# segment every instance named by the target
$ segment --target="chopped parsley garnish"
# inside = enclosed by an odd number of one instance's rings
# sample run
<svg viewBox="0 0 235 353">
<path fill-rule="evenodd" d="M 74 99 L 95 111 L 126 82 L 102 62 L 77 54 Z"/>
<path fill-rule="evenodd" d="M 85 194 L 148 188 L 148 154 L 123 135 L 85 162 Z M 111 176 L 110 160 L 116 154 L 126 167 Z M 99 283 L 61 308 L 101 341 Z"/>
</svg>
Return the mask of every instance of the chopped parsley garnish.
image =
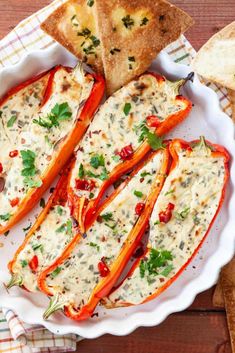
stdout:
<svg viewBox="0 0 235 353">
<path fill-rule="evenodd" d="M 152 174 L 148 172 L 143 172 L 139 175 L 143 178 L 146 176 L 148 176 Z"/>
<path fill-rule="evenodd" d="M 81 180 L 85 175 L 85 173 L 84 168 L 82 162 L 79 167 L 79 170 L 78 175 Z"/>
<path fill-rule="evenodd" d="M 150 276 L 153 275 L 158 275 L 160 274 L 164 276 L 167 276 L 173 268 L 173 266 L 169 267 L 171 264 L 167 263 L 173 260 L 173 257 L 170 251 L 165 250 L 161 250 L 151 249 L 149 258 L 146 260 L 142 259 L 140 263 L 140 275 L 142 279 L 146 274 Z"/>
<path fill-rule="evenodd" d="M 61 206 L 57 206 L 57 213 L 61 216 L 63 213 L 63 208 Z"/>
<path fill-rule="evenodd" d="M 61 121 L 71 120 L 72 112 L 67 102 L 63 102 L 65 103 L 59 104 L 57 103 L 51 111 L 52 112 L 46 116 L 48 117 L 43 118 L 39 117 L 39 119 L 33 119 L 33 123 L 45 128 L 50 129 L 53 127 L 59 127 Z"/>
<path fill-rule="evenodd" d="M 88 6 L 91 7 L 94 5 L 94 0 L 88 0 L 87 3 Z"/>
<path fill-rule="evenodd" d="M 89 195 L 89 199 L 92 199 L 94 197 L 94 193 L 91 192 Z"/>
<path fill-rule="evenodd" d="M 110 212 L 106 213 L 99 216 L 104 220 L 107 221 L 113 220 L 113 214 Z"/>
<path fill-rule="evenodd" d="M 135 126 L 134 130 L 138 135 L 140 131 L 138 142 L 142 142 L 146 137 L 148 143 L 153 150 L 157 150 L 161 148 L 164 148 L 164 146 L 162 142 L 162 138 L 156 135 L 156 133 L 152 133 L 148 128 L 145 123 L 146 122 L 142 122 L 140 125 L 136 126 Z"/>
<path fill-rule="evenodd" d="M 193 218 L 193 221 L 195 225 L 199 225 L 200 223 L 200 219 L 196 214 Z"/>
<path fill-rule="evenodd" d="M 175 192 L 174 191 L 173 189 L 170 190 L 165 193 L 165 196 L 169 195 Z"/>
<path fill-rule="evenodd" d="M 82 31 L 77 33 L 78 36 L 82 36 L 86 38 L 89 38 L 91 34 L 91 32 L 88 28 L 84 28 Z"/>
<path fill-rule="evenodd" d="M 21 260 L 20 262 L 23 269 L 24 268 L 28 265 L 28 262 L 25 260 Z"/>
<path fill-rule="evenodd" d="M 111 55 L 113 55 L 117 52 L 118 52 L 122 51 L 118 48 L 114 48 L 110 50 Z"/>
<path fill-rule="evenodd" d="M 36 172 L 35 161 L 36 155 L 33 151 L 29 150 L 22 150 L 20 152 L 22 159 L 23 167 L 24 167 L 21 172 L 21 175 L 25 177 L 30 177 L 35 176 Z"/>
<path fill-rule="evenodd" d="M 72 221 L 69 219 L 66 223 L 62 224 L 59 228 L 56 229 L 56 233 L 60 233 L 65 232 L 69 234 L 70 236 L 72 233 Z"/>
<path fill-rule="evenodd" d="M 49 138 L 48 135 L 45 135 L 44 138 L 46 143 L 51 147 L 54 145 L 51 143 Z"/>
<path fill-rule="evenodd" d="M 37 188 L 41 186 L 42 184 L 42 183 L 41 179 L 37 180 L 35 180 L 31 177 L 25 177 L 23 183 L 24 181 L 24 185 L 28 188 Z"/>
<path fill-rule="evenodd" d="M 62 268 L 61 267 L 57 267 L 50 275 L 53 279 L 61 272 Z"/>
<path fill-rule="evenodd" d="M 31 228 L 32 224 L 31 222 L 29 225 L 30 226 L 28 226 L 24 228 L 23 229 L 24 232 L 26 232 Z"/>
<path fill-rule="evenodd" d="M 154 225 L 157 225 L 161 223 L 159 220 L 158 220 L 154 222 Z"/>
<path fill-rule="evenodd" d="M 105 162 L 104 157 L 105 156 L 101 155 L 95 154 L 97 155 L 92 156 L 90 160 L 90 165 L 95 169 L 96 169 L 101 166 L 105 167 L 103 166 L 105 166 Z"/>
<path fill-rule="evenodd" d="M 93 247 L 97 249 L 97 251 L 100 251 L 100 246 L 97 244 L 93 242 L 91 242 L 90 241 L 89 246 Z"/>
<path fill-rule="evenodd" d="M 41 198 L 40 203 L 40 207 L 43 208 L 45 207 L 45 202 L 44 198 Z"/>
<path fill-rule="evenodd" d="M 190 211 L 190 207 L 186 207 L 180 212 L 175 212 L 175 216 L 177 220 L 182 220 L 186 219 L 186 218 L 188 215 Z"/>
<path fill-rule="evenodd" d="M 123 110 L 124 114 L 127 116 L 129 113 L 131 109 L 131 104 L 129 103 L 125 103 Z"/>
<path fill-rule="evenodd" d="M 128 59 L 130 62 L 135 62 L 135 57 L 133 56 L 129 56 Z"/>
<path fill-rule="evenodd" d="M 142 198 L 143 197 L 143 193 L 140 191 L 135 190 L 134 193 L 135 196 L 139 198 Z"/>
<path fill-rule="evenodd" d="M 140 26 L 143 26 L 147 24 L 149 20 L 147 17 L 144 17 L 141 21 Z"/>
<path fill-rule="evenodd" d="M 88 47 L 84 48 L 83 49 L 84 53 L 88 55 L 93 54 L 95 54 L 94 47 L 93 45 L 89 45 Z"/>
<path fill-rule="evenodd" d="M 129 16 L 131 15 L 128 15 L 122 18 L 123 25 L 128 29 L 131 29 L 132 28 L 134 24 L 134 20 Z"/>
<path fill-rule="evenodd" d="M 13 127 L 13 126 L 17 119 L 17 116 L 13 115 L 15 116 L 13 116 L 8 120 L 7 125 L 8 128 Z"/>
<path fill-rule="evenodd" d="M 9 213 L 5 213 L 7 214 L 0 215 L 0 220 L 5 221 L 7 221 L 11 218 L 11 214 Z"/>
<path fill-rule="evenodd" d="M 94 47 L 96 47 L 100 45 L 100 40 L 96 37 L 93 35 L 91 36 L 90 37 L 90 38 L 92 42 Z"/>
<path fill-rule="evenodd" d="M 113 155 L 112 158 L 115 162 L 119 162 L 121 159 L 119 155 Z"/>
<path fill-rule="evenodd" d="M 35 251 L 39 249 L 40 249 L 41 252 L 43 249 L 43 245 L 41 244 L 34 244 L 33 246 L 32 244 L 32 249 Z"/>
<path fill-rule="evenodd" d="M 87 175 L 88 177 L 95 178 L 99 179 L 103 181 L 108 179 L 108 173 L 105 167 L 104 167 L 102 172 L 100 173 L 102 174 L 94 174 L 94 173 L 90 171 L 87 171 L 86 170 L 85 175 Z"/>
</svg>

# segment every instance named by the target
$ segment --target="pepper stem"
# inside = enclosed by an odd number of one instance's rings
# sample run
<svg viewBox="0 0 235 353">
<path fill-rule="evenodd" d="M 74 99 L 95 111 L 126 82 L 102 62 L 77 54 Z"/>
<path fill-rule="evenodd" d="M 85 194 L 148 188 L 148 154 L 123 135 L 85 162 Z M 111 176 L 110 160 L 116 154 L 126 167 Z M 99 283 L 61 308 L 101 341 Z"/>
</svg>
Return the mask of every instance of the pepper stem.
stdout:
<svg viewBox="0 0 235 353">
<path fill-rule="evenodd" d="M 192 73 L 189 73 L 187 77 L 173 82 L 168 83 L 170 84 L 172 88 L 175 93 L 175 95 L 178 95 L 179 93 L 180 88 L 183 86 L 189 81 L 193 82 L 194 74 L 194 72 L 190 72 Z"/>
<path fill-rule="evenodd" d="M 23 282 L 23 278 L 17 274 L 12 274 L 11 280 L 9 282 L 6 286 L 7 289 L 9 289 L 15 286 L 22 286 Z"/>
<path fill-rule="evenodd" d="M 57 294 L 51 298 L 50 301 L 48 308 L 46 310 L 43 315 L 43 319 L 46 320 L 54 313 L 59 310 L 63 309 L 65 305 L 65 302 L 60 302 L 59 299 L 59 294 Z"/>
<path fill-rule="evenodd" d="M 85 73 L 82 65 L 82 61 L 81 63 L 80 60 L 73 70 L 73 75 L 74 79 L 81 84 L 83 84 L 84 80 Z"/>
</svg>

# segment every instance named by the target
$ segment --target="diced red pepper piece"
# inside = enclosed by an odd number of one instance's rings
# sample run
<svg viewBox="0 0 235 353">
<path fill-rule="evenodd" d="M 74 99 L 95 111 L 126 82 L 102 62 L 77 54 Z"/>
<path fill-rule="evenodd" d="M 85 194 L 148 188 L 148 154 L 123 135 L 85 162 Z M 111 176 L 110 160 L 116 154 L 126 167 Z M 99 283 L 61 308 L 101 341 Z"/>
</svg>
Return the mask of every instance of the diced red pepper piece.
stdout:
<svg viewBox="0 0 235 353">
<path fill-rule="evenodd" d="M 172 211 L 174 210 L 175 206 L 174 204 L 170 203 L 169 203 L 165 211 L 161 211 L 159 214 L 159 221 L 163 223 L 168 223 L 172 217 Z"/>
<path fill-rule="evenodd" d="M 29 265 L 30 269 L 34 272 L 37 270 L 38 266 L 38 258 L 35 254 L 31 260 L 30 259 Z"/>
<path fill-rule="evenodd" d="M 14 151 L 10 151 L 9 156 L 10 158 L 14 158 L 14 157 L 18 156 L 19 152 L 18 150 L 12 150 Z"/>
<path fill-rule="evenodd" d="M 0 173 L 4 172 L 3 171 L 3 166 L 1 162 L 0 164 Z"/>
<path fill-rule="evenodd" d="M 122 160 L 127 160 L 133 156 L 134 152 L 131 144 L 129 145 L 128 145 L 122 148 L 120 152 L 116 153 L 121 157 Z"/>
<path fill-rule="evenodd" d="M 18 197 L 14 198 L 16 199 L 10 200 L 10 205 L 13 207 L 17 206 L 19 202 L 20 201 Z"/>
<path fill-rule="evenodd" d="M 84 190 L 91 191 L 93 190 L 95 186 L 95 182 L 92 180 L 88 180 L 90 181 L 83 179 L 76 179 L 75 181 L 76 185 L 76 189 L 80 190 Z"/>
<path fill-rule="evenodd" d="M 139 204 L 138 202 L 135 208 L 135 212 L 137 215 L 141 215 L 141 214 L 143 211 L 145 207 L 145 204 L 140 202 Z"/>
<path fill-rule="evenodd" d="M 146 119 L 146 122 L 148 127 L 155 127 L 155 128 L 159 126 L 161 123 L 160 119 L 156 116 L 154 115 L 150 115 L 152 116 L 148 116 Z"/>
<path fill-rule="evenodd" d="M 105 258 L 102 258 L 100 262 L 98 264 L 98 269 L 101 277 L 106 277 L 109 273 L 110 271 L 108 267 L 105 262 Z"/>
</svg>

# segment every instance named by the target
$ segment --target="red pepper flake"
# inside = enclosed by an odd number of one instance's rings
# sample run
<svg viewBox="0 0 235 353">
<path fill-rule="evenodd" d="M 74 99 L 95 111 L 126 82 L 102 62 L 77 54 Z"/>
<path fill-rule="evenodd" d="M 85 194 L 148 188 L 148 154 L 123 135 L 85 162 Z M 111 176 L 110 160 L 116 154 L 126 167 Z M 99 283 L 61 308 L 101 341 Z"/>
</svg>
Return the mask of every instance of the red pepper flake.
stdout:
<svg viewBox="0 0 235 353">
<path fill-rule="evenodd" d="M 10 204 L 13 208 L 14 207 L 18 205 L 20 200 L 19 199 L 18 197 L 14 198 L 16 199 L 10 200 Z"/>
<path fill-rule="evenodd" d="M 90 181 L 83 179 L 76 179 L 75 181 L 75 185 L 78 190 L 82 190 L 91 191 L 93 190 L 95 186 L 95 182 L 92 180 L 88 180 Z"/>
<path fill-rule="evenodd" d="M 0 173 L 4 172 L 3 171 L 3 166 L 1 162 L 0 164 Z"/>
<path fill-rule="evenodd" d="M 37 270 L 38 266 L 38 258 L 35 254 L 31 260 L 30 259 L 29 265 L 30 269 L 34 272 Z"/>
<path fill-rule="evenodd" d="M 98 269 L 101 277 L 106 277 L 109 273 L 110 271 L 108 267 L 105 262 L 105 258 L 103 257 L 102 257 L 100 262 L 98 264 Z"/>
<path fill-rule="evenodd" d="M 14 158 L 14 157 L 18 156 L 19 152 L 18 150 L 12 150 L 14 151 L 10 151 L 9 156 L 10 158 Z"/>
<path fill-rule="evenodd" d="M 129 145 L 128 145 L 122 148 L 120 152 L 117 153 L 120 157 L 122 160 L 127 160 L 131 158 L 133 156 L 134 152 L 131 144 Z"/>
<path fill-rule="evenodd" d="M 159 214 L 159 221 L 163 223 L 168 223 L 172 217 L 172 211 L 174 210 L 175 206 L 174 204 L 170 203 L 169 203 L 165 211 L 161 211 Z"/>
<path fill-rule="evenodd" d="M 155 128 L 159 126 L 161 123 L 160 119 L 156 116 L 154 115 L 150 115 L 152 116 L 148 116 L 146 119 L 146 122 L 148 127 L 155 127 Z"/>
<path fill-rule="evenodd" d="M 145 207 L 145 203 L 140 203 L 142 202 L 138 203 L 137 204 L 135 208 L 135 212 L 137 216 L 138 214 L 140 216 L 142 213 Z"/>
</svg>

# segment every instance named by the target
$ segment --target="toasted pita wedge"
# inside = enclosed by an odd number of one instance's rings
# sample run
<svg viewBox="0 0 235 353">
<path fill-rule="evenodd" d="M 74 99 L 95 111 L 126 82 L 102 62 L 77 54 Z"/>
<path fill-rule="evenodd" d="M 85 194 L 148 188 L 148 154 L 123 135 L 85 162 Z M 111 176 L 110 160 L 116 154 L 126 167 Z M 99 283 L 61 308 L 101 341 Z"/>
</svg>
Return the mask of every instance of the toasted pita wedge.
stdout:
<svg viewBox="0 0 235 353">
<path fill-rule="evenodd" d="M 231 104 L 232 114 L 232 118 L 235 124 L 235 90 L 232 90 L 228 89 L 228 94 Z"/>
<path fill-rule="evenodd" d="M 235 353 L 235 312 L 234 314 L 235 308 L 235 256 L 222 270 L 221 276 L 222 274 L 221 281 L 222 285 L 225 304 L 226 313 L 227 317 L 227 321 L 229 330 L 232 349 L 232 352 Z"/>
<path fill-rule="evenodd" d="M 188 27 L 192 25 L 193 21 L 189 15 L 166 1 L 158 0 L 95 0 L 95 6 L 96 10 L 95 13 L 97 20 L 101 42 L 103 63 L 105 72 L 108 94 L 111 94 L 136 76 L 144 72 L 150 65 L 152 61 L 160 51 L 170 43 L 176 40 Z"/>
<path fill-rule="evenodd" d="M 205 78 L 209 80 L 220 84 L 235 91 L 235 21 L 234 21 L 219 32 L 214 35 L 199 51 L 196 56 L 193 63 L 193 67 L 196 72 Z"/>
<path fill-rule="evenodd" d="M 223 292 L 221 280 L 221 274 L 219 278 L 219 279 L 215 288 L 213 295 L 213 300 L 212 298 L 213 304 L 216 307 L 224 308 L 225 306 Z"/>
<path fill-rule="evenodd" d="M 93 13 L 94 11 L 94 0 L 69 0 L 57 9 L 42 23 L 41 28 L 81 60 L 85 62 L 95 70 L 96 72 L 103 73 L 103 66 L 101 56 L 101 49 L 100 42 L 98 38 L 96 24 Z"/>
</svg>

